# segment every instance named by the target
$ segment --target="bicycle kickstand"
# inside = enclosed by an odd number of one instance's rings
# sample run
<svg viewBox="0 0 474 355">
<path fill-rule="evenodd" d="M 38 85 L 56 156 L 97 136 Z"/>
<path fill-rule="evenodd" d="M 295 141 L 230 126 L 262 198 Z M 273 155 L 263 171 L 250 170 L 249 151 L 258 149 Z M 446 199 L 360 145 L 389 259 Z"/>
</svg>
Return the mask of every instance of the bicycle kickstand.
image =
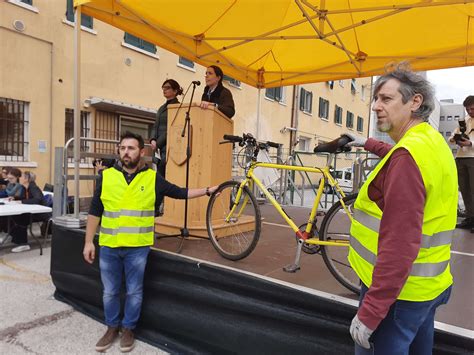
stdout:
<svg viewBox="0 0 474 355">
<path fill-rule="evenodd" d="M 302 248 L 304 241 L 303 239 L 298 239 L 297 251 L 296 253 L 295 260 L 293 264 L 290 264 L 284 267 L 283 268 L 284 271 L 290 273 L 294 273 L 299 270 L 300 270 L 300 260 Z"/>
</svg>

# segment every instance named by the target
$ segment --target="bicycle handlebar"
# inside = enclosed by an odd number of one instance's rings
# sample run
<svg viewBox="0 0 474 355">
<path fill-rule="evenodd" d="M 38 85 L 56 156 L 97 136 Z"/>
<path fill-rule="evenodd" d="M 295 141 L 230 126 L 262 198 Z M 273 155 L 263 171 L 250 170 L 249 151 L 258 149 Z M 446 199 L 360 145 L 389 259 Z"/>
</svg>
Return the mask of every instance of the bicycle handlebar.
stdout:
<svg viewBox="0 0 474 355">
<path fill-rule="evenodd" d="M 255 138 L 250 134 L 245 134 L 245 132 L 241 138 L 241 136 L 229 135 L 225 135 L 224 134 L 223 139 L 229 142 L 235 143 L 239 143 L 240 146 L 248 145 L 257 146 L 257 142 Z M 274 142 L 268 141 L 267 142 L 258 144 L 259 148 L 264 149 L 268 147 L 279 148 L 282 144 Z"/>
<path fill-rule="evenodd" d="M 237 143 L 239 143 L 243 141 L 243 138 L 239 136 L 229 135 L 224 135 L 223 138 L 225 140 Z"/>
</svg>

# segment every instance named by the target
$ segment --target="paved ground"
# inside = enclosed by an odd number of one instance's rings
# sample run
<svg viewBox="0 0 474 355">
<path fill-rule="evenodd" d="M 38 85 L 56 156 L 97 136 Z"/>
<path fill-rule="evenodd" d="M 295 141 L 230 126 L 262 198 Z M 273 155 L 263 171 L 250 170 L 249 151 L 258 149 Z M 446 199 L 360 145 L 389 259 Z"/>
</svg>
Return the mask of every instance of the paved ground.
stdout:
<svg viewBox="0 0 474 355">
<path fill-rule="evenodd" d="M 96 341 L 103 334 L 105 327 L 98 322 L 74 310 L 68 305 L 53 299 L 54 287 L 49 276 L 50 268 L 50 247 L 45 248 L 43 257 L 39 255 L 39 249 L 34 249 L 30 251 L 16 254 L 10 252 L 11 246 L 4 245 L 0 250 L 0 287 L 2 300 L 0 304 L 0 354 L 97 354 L 94 349 Z M 168 354 L 161 350 L 139 341 L 137 342 L 134 353 L 139 354 Z M 121 354 L 117 341 L 106 353 L 112 354 Z"/>
</svg>

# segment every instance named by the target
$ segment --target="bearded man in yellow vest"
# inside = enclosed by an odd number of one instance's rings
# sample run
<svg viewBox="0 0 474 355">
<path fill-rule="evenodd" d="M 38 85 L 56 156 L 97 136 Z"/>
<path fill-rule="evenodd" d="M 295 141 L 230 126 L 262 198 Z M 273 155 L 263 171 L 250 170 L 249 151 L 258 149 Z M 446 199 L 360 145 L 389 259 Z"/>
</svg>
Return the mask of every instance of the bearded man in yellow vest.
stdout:
<svg viewBox="0 0 474 355">
<path fill-rule="evenodd" d="M 436 307 L 447 302 L 451 293 L 452 277 L 450 270 L 450 247 L 456 222 L 457 204 L 457 173 L 452 153 L 442 135 L 429 125 L 428 118 L 434 107 L 433 90 L 429 82 L 422 77 L 400 66 L 392 72 L 380 77 L 374 84 L 373 108 L 378 130 L 387 133 L 396 144 L 394 146 L 371 138 L 367 139 L 349 135 L 353 140 L 349 145 L 362 147 L 379 156 L 381 160 L 362 187 L 355 202 L 349 254 L 350 264 L 362 281 L 359 309 L 351 324 L 350 331 L 355 343 L 355 354 L 432 354 L 435 316 Z"/>
<path fill-rule="evenodd" d="M 142 158 L 145 152 L 143 138 L 139 135 L 127 132 L 121 136 L 119 147 L 120 160 L 114 167 L 104 170 L 96 186 L 88 217 L 83 257 L 89 263 L 93 263 L 95 258 L 94 237 L 100 222 L 99 246 L 100 244 L 99 263 L 103 288 L 103 300 L 105 320 L 108 329 L 96 345 L 96 350 L 102 352 L 110 347 L 119 335 L 119 328 L 122 327 L 122 335 L 120 341 L 120 351 L 125 352 L 131 351 L 134 345 L 134 336 L 133 331 L 139 319 L 143 296 L 143 285 L 144 273 L 150 248 L 154 243 L 154 220 L 164 196 L 181 199 L 193 198 L 211 194 L 218 187 L 186 190 L 170 183 L 143 163 Z M 120 320 L 120 294 L 123 276 L 125 276 L 126 293 L 123 317 Z"/>
</svg>

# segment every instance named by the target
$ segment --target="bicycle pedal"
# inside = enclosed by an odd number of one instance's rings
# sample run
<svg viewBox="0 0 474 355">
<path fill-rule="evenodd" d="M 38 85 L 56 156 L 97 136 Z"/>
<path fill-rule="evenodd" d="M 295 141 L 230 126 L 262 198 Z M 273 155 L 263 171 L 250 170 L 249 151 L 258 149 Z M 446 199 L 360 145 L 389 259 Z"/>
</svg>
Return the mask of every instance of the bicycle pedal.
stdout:
<svg viewBox="0 0 474 355">
<path fill-rule="evenodd" d="M 284 271 L 290 273 L 294 273 L 299 270 L 300 270 L 300 266 L 299 266 L 295 264 L 290 264 L 284 267 L 283 268 Z"/>
</svg>

